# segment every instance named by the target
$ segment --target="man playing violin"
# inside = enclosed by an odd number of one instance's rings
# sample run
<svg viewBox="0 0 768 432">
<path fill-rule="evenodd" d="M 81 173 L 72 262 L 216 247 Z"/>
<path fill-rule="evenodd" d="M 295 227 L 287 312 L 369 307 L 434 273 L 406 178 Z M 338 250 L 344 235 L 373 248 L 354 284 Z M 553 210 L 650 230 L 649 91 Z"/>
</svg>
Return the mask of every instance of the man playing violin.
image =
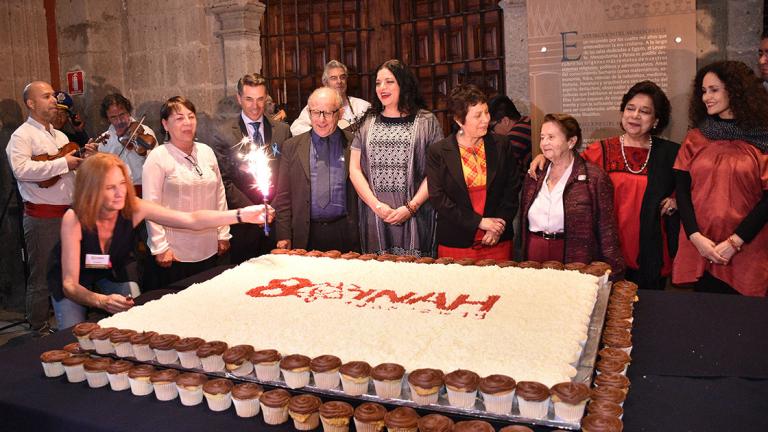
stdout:
<svg viewBox="0 0 768 432">
<path fill-rule="evenodd" d="M 9 162 L 24 202 L 23 226 L 29 267 L 26 296 L 26 317 L 32 329 L 44 334 L 48 329 L 49 303 L 46 277 L 52 250 L 58 242 L 62 217 L 72 201 L 75 177 L 74 171 L 83 160 L 73 155 L 74 151 L 61 155 L 59 150 L 70 142 L 65 134 L 53 128 L 51 123 L 58 111 L 54 90 L 48 82 L 35 81 L 28 84 L 23 91 L 23 99 L 30 116 L 12 135 L 6 149 Z M 58 181 L 47 187 L 42 187 L 39 183 L 58 176 Z M 41 155 L 50 155 L 48 160 L 39 160 Z"/>
<path fill-rule="evenodd" d="M 86 144 L 86 155 L 98 151 L 116 154 L 129 168 L 137 196 L 142 197 L 142 171 L 147 153 L 157 143 L 154 132 L 147 125 L 142 125 L 143 131 L 138 131 L 136 135 L 140 133 L 151 137 L 144 140 L 134 140 L 127 142 L 137 125 L 137 120 L 131 116 L 133 109 L 131 102 L 121 94 L 115 93 L 106 95 L 101 104 L 100 110 L 101 116 L 111 124 L 108 129 L 109 139 L 101 146 L 92 143 Z"/>
</svg>

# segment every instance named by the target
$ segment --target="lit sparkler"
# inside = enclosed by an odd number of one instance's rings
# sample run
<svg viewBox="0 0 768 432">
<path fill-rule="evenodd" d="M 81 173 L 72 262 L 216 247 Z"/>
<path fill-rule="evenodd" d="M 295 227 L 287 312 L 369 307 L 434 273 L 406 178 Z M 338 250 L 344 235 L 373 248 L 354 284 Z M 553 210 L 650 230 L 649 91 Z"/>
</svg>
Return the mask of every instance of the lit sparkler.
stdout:
<svg viewBox="0 0 768 432">
<path fill-rule="evenodd" d="M 270 229 L 267 220 L 268 213 L 266 208 L 268 204 L 269 195 L 271 186 L 271 179 L 272 175 L 269 163 L 271 159 L 267 152 L 267 146 L 257 146 L 248 138 L 244 137 L 237 145 L 242 150 L 248 151 L 241 155 L 246 164 L 246 171 L 252 175 L 255 184 L 251 187 L 258 189 L 263 196 L 265 211 L 264 235 L 268 237 Z"/>
</svg>

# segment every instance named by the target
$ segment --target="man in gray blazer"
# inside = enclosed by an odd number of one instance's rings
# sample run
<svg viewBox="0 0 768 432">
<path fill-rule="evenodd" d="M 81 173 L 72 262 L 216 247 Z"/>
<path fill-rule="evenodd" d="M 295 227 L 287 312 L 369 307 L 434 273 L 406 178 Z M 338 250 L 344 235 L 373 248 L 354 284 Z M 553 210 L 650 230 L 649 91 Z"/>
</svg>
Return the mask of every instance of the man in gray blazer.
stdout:
<svg viewBox="0 0 768 432">
<path fill-rule="evenodd" d="M 248 150 L 250 142 L 258 146 L 264 146 L 271 159 L 270 166 L 272 173 L 271 187 L 266 199 L 270 200 L 275 197 L 282 143 L 290 136 L 289 126 L 285 123 L 274 121 L 264 114 L 268 93 L 266 80 L 258 73 L 244 75 L 237 83 L 237 100 L 241 108 L 240 115 L 222 124 L 213 139 L 213 147 L 216 152 L 225 188 L 227 201 L 229 208 L 239 208 L 254 204 L 263 204 L 266 197 L 259 190 L 253 187 L 255 182 L 252 175 L 245 170 L 242 157 Z M 267 238 L 260 227 L 250 224 L 240 224 L 231 226 L 231 260 L 233 264 L 238 264 L 250 258 L 265 254 L 274 248 L 275 241 L 273 232 Z"/>
<path fill-rule="evenodd" d="M 312 126 L 311 130 L 288 140 L 284 143 L 279 172 L 278 192 L 273 204 L 276 211 L 277 246 L 281 248 L 297 248 L 322 251 L 337 250 L 344 252 L 360 250 L 357 214 L 357 196 L 349 178 L 349 157 L 352 134 L 338 128 L 338 122 L 342 115 L 342 100 L 338 92 L 326 87 L 315 90 L 309 97 L 308 106 Z"/>
</svg>

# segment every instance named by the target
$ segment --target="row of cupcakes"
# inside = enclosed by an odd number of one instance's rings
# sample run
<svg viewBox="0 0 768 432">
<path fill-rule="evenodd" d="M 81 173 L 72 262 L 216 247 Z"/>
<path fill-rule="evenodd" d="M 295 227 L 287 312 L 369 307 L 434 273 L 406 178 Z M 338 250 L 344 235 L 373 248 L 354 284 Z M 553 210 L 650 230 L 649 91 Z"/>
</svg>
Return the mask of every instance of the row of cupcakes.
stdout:
<svg viewBox="0 0 768 432">
<path fill-rule="evenodd" d="M 81 346 L 101 354 L 113 354 L 142 361 L 156 361 L 161 364 L 204 371 L 211 373 L 226 372 L 241 377 L 254 377 L 263 382 L 278 382 L 282 379 L 289 388 L 296 389 L 312 385 L 322 390 L 340 390 L 351 397 L 370 394 L 370 383 L 373 382 L 373 394 L 382 399 L 402 399 L 403 381 L 406 372 L 403 366 L 395 363 L 383 363 L 373 367 L 362 361 L 344 362 L 334 355 L 323 355 L 313 358 L 298 354 L 283 356 L 277 351 L 270 349 L 256 351 L 251 345 L 238 345 L 231 347 L 220 341 L 206 342 L 199 338 L 180 338 L 180 336 L 100 327 L 94 323 L 80 323 L 72 329 Z M 463 409 L 476 409 L 479 392 L 485 412 L 511 416 L 515 405 L 520 416 L 535 419 L 549 418 L 551 412 L 555 419 L 577 423 L 590 396 L 588 385 L 570 382 L 560 383 L 550 388 L 537 382 L 527 381 L 518 382 L 505 375 L 496 374 L 481 378 L 477 373 L 462 369 L 445 374 L 439 369 L 423 368 L 411 371 L 407 376 L 410 399 L 420 405 L 439 404 L 439 396 L 444 388 L 450 406 Z"/>
</svg>

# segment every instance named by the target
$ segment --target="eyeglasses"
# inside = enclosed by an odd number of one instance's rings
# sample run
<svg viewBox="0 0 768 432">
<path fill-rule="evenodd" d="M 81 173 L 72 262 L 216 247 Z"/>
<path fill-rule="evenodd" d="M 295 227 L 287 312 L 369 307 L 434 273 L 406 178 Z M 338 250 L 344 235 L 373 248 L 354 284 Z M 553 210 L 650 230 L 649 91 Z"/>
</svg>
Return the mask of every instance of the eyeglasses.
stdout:
<svg viewBox="0 0 768 432">
<path fill-rule="evenodd" d="M 203 173 L 201 169 L 197 163 L 190 155 L 183 157 L 190 163 L 197 174 L 198 176 L 202 177 Z"/>
<path fill-rule="evenodd" d="M 314 118 L 318 119 L 322 117 L 323 119 L 331 117 L 337 113 L 341 109 L 337 109 L 331 112 L 327 112 L 319 110 L 309 110 L 310 115 Z"/>
<path fill-rule="evenodd" d="M 329 76 L 328 79 L 329 82 L 343 81 L 347 81 L 348 77 L 345 73 L 344 75 L 334 76 Z"/>
</svg>

